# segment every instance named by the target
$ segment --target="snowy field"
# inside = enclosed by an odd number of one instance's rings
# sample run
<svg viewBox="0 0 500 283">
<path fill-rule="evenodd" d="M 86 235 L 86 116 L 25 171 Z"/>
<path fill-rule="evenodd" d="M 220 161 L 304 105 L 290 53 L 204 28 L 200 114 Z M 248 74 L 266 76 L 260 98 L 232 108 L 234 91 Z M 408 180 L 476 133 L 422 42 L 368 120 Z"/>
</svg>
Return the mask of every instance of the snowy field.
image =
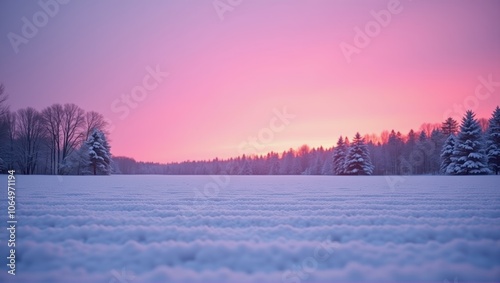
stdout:
<svg viewBox="0 0 500 283">
<path fill-rule="evenodd" d="M 17 225 L 16 276 L 7 274 L 7 210 L 6 175 L 0 178 L 2 184 L 0 246 L 3 261 L 0 282 L 223 282 L 322 282 L 345 281 L 393 282 L 397 281 L 426 282 L 461 282 L 500 281 L 500 178 L 495 176 L 473 177 L 405 177 L 389 180 L 384 177 L 242 176 L 113 176 L 91 177 L 17 176 Z"/>
</svg>

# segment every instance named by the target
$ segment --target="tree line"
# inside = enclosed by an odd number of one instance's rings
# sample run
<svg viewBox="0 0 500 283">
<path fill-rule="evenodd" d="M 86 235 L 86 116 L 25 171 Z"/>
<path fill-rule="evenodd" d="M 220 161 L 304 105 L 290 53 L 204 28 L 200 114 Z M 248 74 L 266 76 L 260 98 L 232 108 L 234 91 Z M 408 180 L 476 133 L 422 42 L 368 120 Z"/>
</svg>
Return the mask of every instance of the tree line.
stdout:
<svg viewBox="0 0 500 283">
<path fill-rule="evenodd" d="M 419 131 L 410 130 L 405 136 L 398 131 L 384 131 L 380 136 L 356 134 L 352 142 L 346 137 L 340 137 L 335 147 L 326 148 L 320 147 L 314 148 L 304 145 L 297 149 L 290 149 L 281 153 L 271 152 L 264 155 L 242 156 L 222 160 L 217 158 L 203 161 L 189 161 L 164 164 L 149 162 L 139 162 L 127 157 L 114 157 L 114 169 L 116 173 L 131 174 L 214 175 L 218 174 L 241 175 L 392 175 L 489 174 L 498 174 L 500 166 L 500 110 L 497 106 L 489 120 L 483 119 L 476 119 L 474 113 L 470 111 L 466 112 L 460 126 L 456 120 L 449 118 L 439 124 L 424 123 Z"/>
<path fill-rule="evenodd" d="M 410 130 L 406 135 L 394 130 L 383 132 L 379 135 L 368 135 L 362 136 L 358 133 L 354 136 L 352 142 L 346 137 L 340 137 L 335 146 L 311 148 L 306 145 L 279 153 L 275 152 L 259 155 L 244 155 L 233 158 L 178 162 L 164 164 L 149 162 L 139 162 L 127 157 L 112 157 L 106 131 L 107 123 L 102 115 L 94 111 L 87 112 L 74 104 L 54 104 L 40 111 L 30 107 L 13 112 L 9 110 L 5 88 L 0 84 L 0 173 L 10 169 L 15 169 L 24 174 L 82 175 L 87 174 L 148 174 L 205 175 L 225 174 L 234 175 L 396 175 L 447 174 L 453 175 L 474 174 L 498 174 L 500 166 L 500 110 L 498 105 L 489 120 L 475 118 L 475 114 L 471 111 L 466 112 L 460 124 L 450 117 L 440 124 L 423 123 L 419 131 Z"/>
<path fill-rule="evenodd" d="M 0 173 L 7 170 L 14 169 L 23 174 L 109 174 L 111 162 L 110 157 L 110 146 L 106 139 L 106 128 L 107 124 L 104 118 L 100 113 L 93 111 L 86 112 L 75 104 L 54 104 L 40 111 L 30 107 L 24 108 L 14 112 L 10 111 L 6 103 L 7 99 L 4 86 L 0 84 Z"/>
</svg>

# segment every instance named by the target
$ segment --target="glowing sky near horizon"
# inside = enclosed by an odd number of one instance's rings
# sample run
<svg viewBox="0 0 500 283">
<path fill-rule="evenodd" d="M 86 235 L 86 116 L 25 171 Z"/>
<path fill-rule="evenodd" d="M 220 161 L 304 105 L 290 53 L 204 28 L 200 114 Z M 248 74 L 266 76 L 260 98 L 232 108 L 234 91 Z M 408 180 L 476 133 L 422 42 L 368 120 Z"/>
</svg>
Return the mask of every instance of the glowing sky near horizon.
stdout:
<svg viewBox="0 0 500 283">
<path fill-rule="evenodd" d="M 211 1 L 72 1 L 62 6 L 34 36 L 15 53 L 8 36 L 11 32 L 22 36 L 23 16 L 31 21 L 36 13 L 43 10 L 36 1 L 0 1 L 0 81 L 6 88 L 12 110 L 30 106 L 40 110 L 54 103 L 74 103 L 86 110 L 97 110 L 112 122 L 112 154 L 129 156 L 139 160 L 162 162 L 232 157 L 241 154 L 241 144 L 267 130 L 275 116 L 274 109 L 281 110 L 285 107 L 293 117 L 285 127 L 274 133 L 268 143 L 258 148 L 260 154 L 304 145 L 332 147 L 340 135 L 369 134 L 394 129 L 404 133 L 426 122 L 441 122 L 445 116 L 463 115 L 462 109 L 471 108 L 481 117 L 488 118 L 496 105 L 500 105 L 500 87 L 497 82 L 490 93 L 483 86 L 479 98 L 474 98 L 476 88 L 481 84 L 479 77 L 500 82 L 500 1 L 400 1 L 398 14 L 392 14 L 390 22 L 348 61 L 339 46 L 343 42 L 354 45 L 355 27 L 363 29 L 374 17 L 371 12 L 386 9 L 391 1 L 243 1 L 220 18 Z M 132 107 L 120 101 L 123 94 L 130 94 L 135 87 L 142 86 L 148 68 L 157 68 L 169 74 Z M 124 115 L 123 107 L 127 107 L 131 112 Z"/>
</svg>

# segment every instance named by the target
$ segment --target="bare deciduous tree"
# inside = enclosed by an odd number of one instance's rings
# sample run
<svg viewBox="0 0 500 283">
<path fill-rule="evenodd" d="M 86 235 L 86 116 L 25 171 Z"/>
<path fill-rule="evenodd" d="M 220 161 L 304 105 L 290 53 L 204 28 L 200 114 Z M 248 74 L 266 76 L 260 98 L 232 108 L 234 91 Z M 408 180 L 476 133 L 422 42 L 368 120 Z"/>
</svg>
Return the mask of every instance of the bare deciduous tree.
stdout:
<svg viewBox="0 0 500 283">
<path fill-rule="evenodd" d="M 8 111 L 8 107 L 5 103 L 8 97 L 8 96 L 5 92 L 5 88 L 1 83 L 0 86 L 0 117 L 3 117 Z"/>
<path fill-rule="evenodd" d="M 66 104 L 63 106 L 62 125 L 62 160 L 64 161 L 67 156 L 77 147 L 79 142 L 81 142 L 81 138 L 83 135 L 82 131 L 85 124 L 85 111 L 76 105 L 74 104 Z"/>
<path fill-rule="evenodd" d="M 11 111 L 6 111 L 0 118 L 0 157 L 3 161 L 4 166 L 7 166 L 4 169 L 14 168 L 14 147 L 15 131 L 16 117 L 15 113 L 9 112 Z"/>
<path fill-rule="evenodd" d="M 59 104 L 54 104 L 46 108 L 42 112 L 42 116 L 46 130 L 48 134 L 49 141 L 49 145 L 51 152 L 51 174 L 58 174 L 58 170 L 61 159 L 61 140 L 63 113 L 63 106 Z"/>
<path fill-rule="evenodd" d="M 108 124 L 105 120 L 103 115 L 99 113 L 94 111 L 91 111 L 86 113 L 85 118 L 85 127 L 84 140 L 87 141 L 89 137 L 89 136 L 93 131 L 95 129 L 99 130 L 105 134 L 106 135 L 108 135 L 106 128 Z"/>
<path fill-rule="evenodd" d="M 39 112 L 33 108 L 29 107 L 17 111 L 17 122 L 18 154 L 20 163 L 19 165 L 24 174 L 32 174 L 35 172 L 40 146 L 44 133 L 43 121 Z"/>
</svg>

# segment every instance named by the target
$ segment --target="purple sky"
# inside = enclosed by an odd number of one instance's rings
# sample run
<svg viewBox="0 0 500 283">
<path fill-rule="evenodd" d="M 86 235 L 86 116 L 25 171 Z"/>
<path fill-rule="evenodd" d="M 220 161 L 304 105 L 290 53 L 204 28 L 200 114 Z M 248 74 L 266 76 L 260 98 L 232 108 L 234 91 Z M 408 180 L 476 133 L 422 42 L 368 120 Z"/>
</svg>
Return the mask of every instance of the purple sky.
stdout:
<svg viewBox="0 0 500 283">
<path fill-rule="evenodd" d="M 235 156 L 246 152 L 241 147 L 254 137 L 258 140 L 257 153 L 280 151 L 307 143 L 312 146 L 332 146 L 340 135 L 369 134 L 392 128 L 406 132 L 424 122 L 441 122 L 445 116 L 461 116 L 465 108 L 472 108 L 481 117 L 488 117 L 500 101 L 500 59 L 500 1 L 252 1 L 244 0 L 219 16 L 212 1 L 72 1 L 58 6 L 44 24 L 44 11 L 38 1 L 1 1 L 0 7 L 0 83 L 5 84 L 12 110 L 30 106 L 41 109 L 54 103 L 75 103 L 86 110 L 96 110 L 112 121 L 112 154 L 130 156 L 137 159 L 163 162 Z M 22 43 L 11 44 L 13 34 L 23 38 L 23 17 L 40 24 L 39 29 Z M 355 46 L 356 26 L 364 31 L 367 25 L 375 28 L 366 46 Z M 270 126 L 277 119 L 273 108 L 283 112 L 284 106 L 293 118 Z M 376 15 L 382 10 L 391 17 L 386 23 L 373 25 Z M 358 52 L 346 57 L 341 45 L 356 47 Z M 164 74 L 155 79 L 149 75 L 156 67 Z M 220 5 L 237 2 L 222 0 Z M 123 100 L 133 92 L 135 97 Z M 492 79 L 493 85 L 483 82 Z"/>
</svg>

